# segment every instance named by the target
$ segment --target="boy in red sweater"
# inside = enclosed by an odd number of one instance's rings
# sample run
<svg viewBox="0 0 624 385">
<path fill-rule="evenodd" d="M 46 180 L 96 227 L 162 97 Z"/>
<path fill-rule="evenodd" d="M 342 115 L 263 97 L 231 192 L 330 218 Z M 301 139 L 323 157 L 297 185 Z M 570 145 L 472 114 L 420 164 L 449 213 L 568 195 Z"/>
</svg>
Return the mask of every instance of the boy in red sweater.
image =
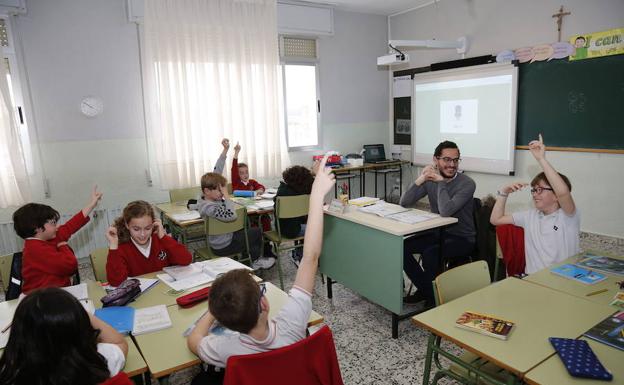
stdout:
<svg viewBox="0 0 624 385">
<path fill-rule="evenodd" d="M 243 163 L 238 164 L 238 155 L 241 149 L 241 147 L 238 142 L 234 148 L 235 151 L 232 163 L 231 171 L 232 185 L 232 190 L 238 190 L 255 191 L 257 195 L 263 194 L 265 190 L 265 187 L 254 179 L 249 179 L 249 170 L 247 164 Z"/>
<path fill-rule="evenodd" d="M 122 217 L 118 218 L 113 225 L 107 231 L 106 236 L 109 242 L 109 250 L 106 268 L 109 285 L 117 286 L 128 278 L 161 270 L 168 265 L 187 265 L 191 263 L 192 257 L 186 247 L 167 235 L 160 220 L 156 219 L 153 207 L 147 201 L 135 201 L 130 203 L 124 208 Z"/>
<path fill-rule="evenodd" d="M 13 215 L 14 229 L 21 238 L 25 239 L 22 260 L 22 277 L 23 281 L 22 292 L 26 294 L 37 288 L 48 287 L 62 287 L 71 285 L 71 276 L 77 272 L 78 265 L 76 257 L 67 243 L 70 237 L 89 221 L 89 215 L 102 197 L 102 193 L 97 191 L 97 186 L 94 186 L 89 203 L 83 209 L 64 224 L 59 226 L 57 222 L 60 217 L 59 212 L 49 206 L 36 203 L 29 203 L 16 210 Z"/>
</svg>

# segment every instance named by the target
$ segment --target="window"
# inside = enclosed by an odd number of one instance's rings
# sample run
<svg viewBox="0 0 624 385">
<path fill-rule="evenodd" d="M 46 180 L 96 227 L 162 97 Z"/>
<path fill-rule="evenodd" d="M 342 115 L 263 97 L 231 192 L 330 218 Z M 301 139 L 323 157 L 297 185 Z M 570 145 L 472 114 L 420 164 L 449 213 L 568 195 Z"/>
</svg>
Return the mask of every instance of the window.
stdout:
<svg viewBox="0 0 624 385">
<path fill-rule="evenodd" d="M 315 39 L 290 38 L 281 36 L 280 41 L 280 55 L 282 59 L 283 96 L 285 132 L 289 149 L 301 149 L 315 147 L 320 144 L 319 136 L 320 106 L 318 87 L 318 73 L 316 47 Z"/>
</svg>

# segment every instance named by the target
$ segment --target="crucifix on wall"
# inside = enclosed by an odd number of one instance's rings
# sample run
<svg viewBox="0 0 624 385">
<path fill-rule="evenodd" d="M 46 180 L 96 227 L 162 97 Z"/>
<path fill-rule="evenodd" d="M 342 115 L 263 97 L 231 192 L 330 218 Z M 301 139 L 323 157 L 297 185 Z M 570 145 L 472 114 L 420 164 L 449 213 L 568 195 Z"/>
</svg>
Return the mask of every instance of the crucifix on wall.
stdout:
<svg viewBox="0 0 624 385">
<path fill-rule="evenodd" d="M 552 18 L 557 18 L 556 24 L 557 22 L 558 38 L 559 43 L 561 40 L 561 29 L 563 18 L 564 16 L 571 15 L 571 12 L 564 12 L 563 6 L 561 6 L 558 13 L 552 15 Z"/>
</svg>

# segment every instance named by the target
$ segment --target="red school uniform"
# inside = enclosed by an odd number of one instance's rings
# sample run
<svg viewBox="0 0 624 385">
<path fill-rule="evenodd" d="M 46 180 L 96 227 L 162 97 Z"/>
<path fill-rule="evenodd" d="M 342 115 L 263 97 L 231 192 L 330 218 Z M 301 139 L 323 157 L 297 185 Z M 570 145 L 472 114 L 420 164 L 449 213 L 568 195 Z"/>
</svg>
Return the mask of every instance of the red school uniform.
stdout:
<svg viewBox="0 0 624 385">
<path fill-rule="evenodd" d="M 120 244 L 116 250 L 109 250 L 106 268 L 108 283 L 113 286 L 117 286 L 127 278 L 161 270 L 165 267 L 171 265 L 187 265 L 191 263 L 192 257 L 187 248 L 166 234 L 161 240 L 157 234 L 152 234 L 150 253 L 148 259 L 143 255 L 131 240 Z"/>
<path fill-rule="evenodd" d="M 55 238 L 47 241 L 40 240 L 35 238 L 27 238 L 24 244 L 22 262 L 23 293 L 27 294 L 33 290 L 45 287 L 63 287 L 71 284 L 71 276 L 76 273 L 78 266 L 76 257 L 70 247 L 67 244 L 57 248 L 57 244 L 61 242 L 67 242 L 71 236 L 87 223 L 90 218 L 83 215 L 81 210 L 64 224 L 59 226 Z"/>
<path fill-rule="evenodd" d="M 241 180 L 239 174 L 238 162 L 236 158 L 232 162 L 231 172 L 232 180 L 232 191 L 237 190 L 256 191 L 260 189 L 265 190 L 265 186 L 253 179 L 249 179 L 247 184 L 244 184 Z M 271 231 L 271 220 L 266 216 L 262 214 L 261 219 L 263 231 Z M 255 227 L 255 223 L 251 225 Z"/>
</svg>

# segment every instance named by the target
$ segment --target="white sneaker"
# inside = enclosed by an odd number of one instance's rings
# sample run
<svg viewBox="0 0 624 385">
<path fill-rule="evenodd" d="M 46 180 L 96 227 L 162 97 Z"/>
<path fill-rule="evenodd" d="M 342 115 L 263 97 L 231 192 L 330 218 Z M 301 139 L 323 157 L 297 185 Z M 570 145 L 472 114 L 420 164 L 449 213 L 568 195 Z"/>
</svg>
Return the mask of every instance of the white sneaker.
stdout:
<svg viewBox="0 0 624 385">
<path fill-rule="evenodd" d="M 252 267 L 254 270 L 258 270 L 269 269 L 275 264 L 276 260 L 275 258 L 265 257 L 261 257 L 252 263 Z"/>
</svg>

